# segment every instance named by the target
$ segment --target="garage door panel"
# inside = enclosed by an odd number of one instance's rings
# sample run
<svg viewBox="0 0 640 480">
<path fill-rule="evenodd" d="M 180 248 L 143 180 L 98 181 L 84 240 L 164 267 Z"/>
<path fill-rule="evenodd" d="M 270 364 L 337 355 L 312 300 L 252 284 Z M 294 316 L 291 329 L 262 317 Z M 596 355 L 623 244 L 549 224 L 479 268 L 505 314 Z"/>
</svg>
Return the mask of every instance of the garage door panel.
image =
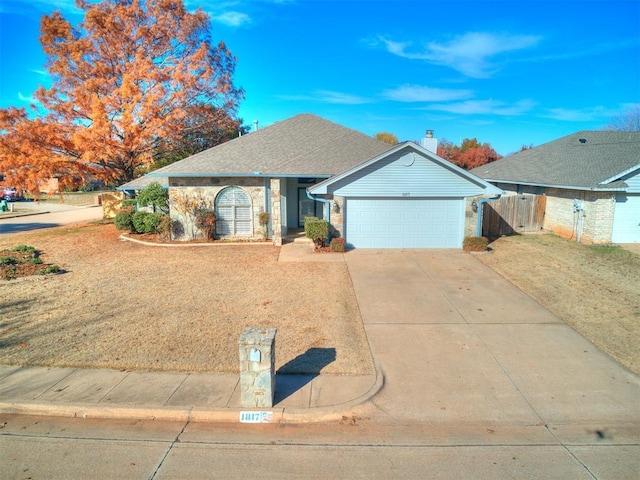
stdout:
<svg viewBox="0 0 640 480">
<path fill-rule="evenodd" d="M 616 199 L 612 236 L 612 242 L 617 243 L 636 243 L 640 242 L 640 195 L 634 194 L 617 194 Z"/>
<path fill-rule="evenodd" d="M 464 199 L 355 199 L 349 198 L 346 202 L 346 222 L 345 235 L 348 243 L 358 248 L 461 248 L 464 225 Z"/>
</svg>

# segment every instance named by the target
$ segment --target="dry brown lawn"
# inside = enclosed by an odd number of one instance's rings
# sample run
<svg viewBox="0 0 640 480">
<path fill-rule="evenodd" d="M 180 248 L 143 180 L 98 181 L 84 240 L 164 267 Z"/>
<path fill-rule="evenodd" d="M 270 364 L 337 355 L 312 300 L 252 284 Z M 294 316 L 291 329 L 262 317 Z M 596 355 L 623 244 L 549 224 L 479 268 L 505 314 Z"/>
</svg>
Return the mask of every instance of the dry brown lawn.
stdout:
<svg viewBox="0 0 640 480">
<path fill-rule="evenodd" d="M 344 263 L 278 263 L 279 248 L 268 245 L 225 245 L 190 247 L 151 247 L 120 241 L 113 225 L 89 224 L 0 237 L 0 249 L 26 243 L 40 250 L 45 264 L 57 264 L 67 273 L 0 282 L 0 363 L 13 364 L 201 372 L 238 372 L 237 340 L 244 326 L 276 327 L 276 367 L 283 373 L 372 374 L 373 363 L 349 275 Z M 493 253 L 476 257 L 515 284 L 633 372 L 640 373 L 640 256 L 618 247 L 590 247 L 549 235 L 503 237 L 492 244 Z"/>
<path fill-rule="evenodd" d="M 584 245 L 552 235 L 526 235 L 522 236 L 504 237 L 491 244 L 493 252 L 478 258 L 547 308 L 600 348 L 636 374 L 640 374 L 640 256 L 617 246 L 592 246 Z"/>
<path fill-rule="evenodd" d="M 118 240 L 120 233 L 110 224 L 89 224 L 0 237 L 0 248 L 24 244 L 38 248 L 45 263 L 58 265 L 66 273 L 0 282 L 0 363 L 52 366 L 110 368 L 133 370 L 166 370 L 192 372 L 238 372 L 238 339 L 245 326 L 276 327 L 276 368 L 285 373 L 366 374 L 373 373 L 373 363 L 350 278 L 345 263 L 278 263 L 279 248 L 268 245 L 226 245 L 187 247 L 150 247 Z"/>
</svg>

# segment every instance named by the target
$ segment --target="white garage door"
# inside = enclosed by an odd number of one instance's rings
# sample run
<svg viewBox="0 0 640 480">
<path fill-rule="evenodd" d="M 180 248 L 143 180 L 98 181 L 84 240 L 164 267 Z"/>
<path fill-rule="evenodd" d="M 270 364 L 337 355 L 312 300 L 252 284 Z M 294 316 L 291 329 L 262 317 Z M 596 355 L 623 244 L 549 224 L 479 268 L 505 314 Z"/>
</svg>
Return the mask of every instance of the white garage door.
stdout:
<svg viewBox="0 0 640 480">
<path fill-rule="evenodd" d="M 347 198 L 345 211 L 346 221 L 345 235 L 347 243 L 357 248 L 461 248 L 464 228 L 464 199 L 429 198 L 425 199 L 401 199 Z"/>
<path fill-rule="evenodd" d="M 635 243 L 640 242 L 640 195 L 617 194 L 614 216 L 612 239 L 612 243 Z"/>
</svg>

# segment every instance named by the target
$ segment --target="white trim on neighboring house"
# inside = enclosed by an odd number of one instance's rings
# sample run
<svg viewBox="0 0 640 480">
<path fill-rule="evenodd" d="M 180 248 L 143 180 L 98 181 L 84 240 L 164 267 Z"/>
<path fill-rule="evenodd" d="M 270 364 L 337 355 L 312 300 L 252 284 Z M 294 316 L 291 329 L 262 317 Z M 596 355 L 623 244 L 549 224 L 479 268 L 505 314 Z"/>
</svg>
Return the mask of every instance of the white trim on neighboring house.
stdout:
<svg viewBox="0 0 640 480">
<path fill-rule="evenodd" d="M 602 181 L 601 184 L 606 184 L 612 182 L 625 176 L 637 170 L 640 170 L 640 164 L 637 165 L 619 173 L 614 176 L 611 177 Z"/>
</svg>

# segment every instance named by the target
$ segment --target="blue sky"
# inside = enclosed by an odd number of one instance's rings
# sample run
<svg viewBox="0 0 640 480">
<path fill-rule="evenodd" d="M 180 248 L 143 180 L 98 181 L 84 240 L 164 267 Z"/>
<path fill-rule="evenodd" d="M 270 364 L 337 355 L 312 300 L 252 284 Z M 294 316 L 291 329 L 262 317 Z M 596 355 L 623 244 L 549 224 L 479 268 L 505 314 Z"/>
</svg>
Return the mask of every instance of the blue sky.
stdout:
<svg viewBox="0 0 640 480">
<path fill-rule="evenodd" d="M 188 9 L 200 7 L 211 16 L 212 40 L 223 40 L 237 58 L 236 83 L 247 91 L 238 115 L 249 125 L 255 120 L 263 127 L 299 113 L 313 113 L 370 135 L 384 131 L 393 133 L 401 140 L 419 140 L 427 129 L 435 130 L 435 136 L 459 143 L 462 139 L 475 137 L 490 144 L 503 156 L 520 149 L 521 145 L 538 145 L 579 130 L 600 129 L 614 116 L 640 101 L 640 0 L 471 1 L 295 0 L 185 0 Z M 81 19 L 71 0 L 4 0 L 0 5 L 0 107 L 29 105 L 31 95 L 40 83 L 47 85 L 44 58 L 38 41 L 40 16 L 57 8 L 74 23 Z"/>
</svg>

